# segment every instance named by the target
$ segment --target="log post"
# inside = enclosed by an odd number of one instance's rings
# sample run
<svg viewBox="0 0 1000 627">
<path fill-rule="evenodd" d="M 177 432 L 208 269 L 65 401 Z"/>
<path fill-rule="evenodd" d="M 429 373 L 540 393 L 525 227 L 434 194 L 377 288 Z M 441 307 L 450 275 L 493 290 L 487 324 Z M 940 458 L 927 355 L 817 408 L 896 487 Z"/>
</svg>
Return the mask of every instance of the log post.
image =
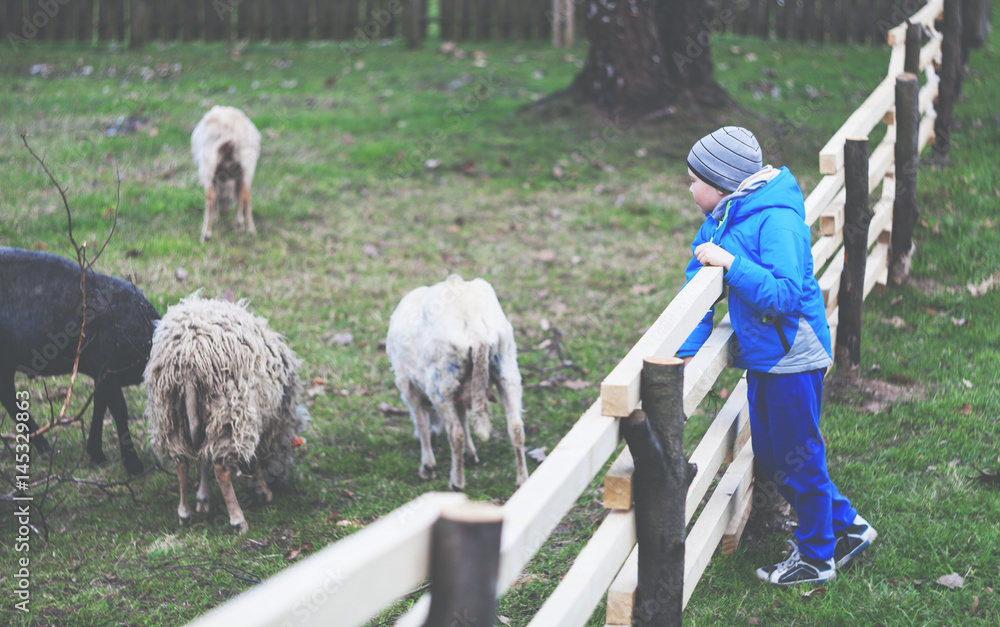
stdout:
<svg viewBox="0 0 1000 627">
<path fill-rule="evenodd" d="M 683 412 L 683 361 L 677 358 L 656 356 L 644 359 L 641 380 L 641 397 L 644 410 L 636 410 L 622 422 L 621 429 L 634 459 L 634 485 L 636 526 L 638 550 L 638 582 L 632 624 L 640 626 L 678 626 L 682 624 L 685 521 L 685 504 L 687 491 L 696 469 L 684 459 L 682 445 L 685 418 Z"/>
<path fill-rule="evenodd" d="M 502 508 L 485 502 L 469 502 L 442 510 L 439 520 L 435 523 L 432 536 L 430 568 L 431 600 L 425 627 L 451 627 L 455 625 L 472 625 L 491 626 L 496 623 L 497 591 L 502 520 Z"/>
<path fill-rule="evenodd" d="M 845 142 L 844 154 L 845 166 L 845 220 L 843 229 L 844 235 L 844 267 L 842 272 L 838 298 L 839 306 L 839 322 L 835 353 L 838 375 L 856 378 L 860 364 L 861 323 L 867 253 L 868 229 L 872 214 L 869 205 L 868 163 L 869 159 L 869 139 L 865 137 L 849 139 Z"/>
<path fill-rule="evenodd" d="M 919 66 L 920 50 L 922 45 L 922 28 L 920 24 L 907 22 L 906 36 L 904 52 L 904 73 L 918 74 L 920 69 Z"/>
<path fill-rule="evenodd" d="M 895 157 L 895 189 L 890 250 L 889 280 L 895 287 L 904 284 L 909 277 L 914 249 L 912 238 L 919 210 L 917 204 L 918 147 L 920 118 L 919 111 L 919 82 L 916 74 L 904 73 L 897 78 L 895 90 L 896 130 Z"/>
<path fill-rule="evenodd" d="M 954 103 L 958 93 L 958 74 L 961 70 L 961 0 L 944 0 L 944 25 L 943 29 L 941 70 L 938 96 L 935 106 L 936 116 L 934 132 L 934 142 L 932 152 L 932 164 L 941 166 L 947 163 L 953 119 Z"/>
</svg>

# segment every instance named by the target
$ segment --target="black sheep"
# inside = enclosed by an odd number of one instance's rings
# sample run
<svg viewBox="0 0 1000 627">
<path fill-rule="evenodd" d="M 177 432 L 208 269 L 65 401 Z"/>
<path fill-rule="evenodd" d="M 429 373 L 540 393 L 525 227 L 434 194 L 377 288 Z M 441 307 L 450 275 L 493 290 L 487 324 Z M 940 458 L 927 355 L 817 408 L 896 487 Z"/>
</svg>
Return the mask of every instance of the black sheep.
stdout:
<svg viewBox="0 0 1000 627">
<path fill-rule="evenodd" d="M 94 379 L 93 415 L 86 450 L 94 463 L 107 461 L 102 449 L 103 420 L 106 409 L 110 408 L 120 440 L 121 454 L 127 471 L 134 475 L 144 471 L 128 431 L 128 411 L 121 387 L 141 383 L 150 352 L 154 323 L 159 317 L 158 312 L 136 287 L 126 281 L 89 271 L 85 274 L 86 302 L 84 307 L 80 266 L 73 261 L 48 253 L 0 247 L 0 402 L 11 416 L 15 417 L 15 371 L 20 370 L 32 377 L 70 374 L 73 368 L 82 327 L 84 331 L 78 370 Z M 43 436 L 34 436 L 37 451 L 47 452 L 50 446 Z M 37 423 L 29 417 L 30 434 L 38 430 Z"/>
</svg>

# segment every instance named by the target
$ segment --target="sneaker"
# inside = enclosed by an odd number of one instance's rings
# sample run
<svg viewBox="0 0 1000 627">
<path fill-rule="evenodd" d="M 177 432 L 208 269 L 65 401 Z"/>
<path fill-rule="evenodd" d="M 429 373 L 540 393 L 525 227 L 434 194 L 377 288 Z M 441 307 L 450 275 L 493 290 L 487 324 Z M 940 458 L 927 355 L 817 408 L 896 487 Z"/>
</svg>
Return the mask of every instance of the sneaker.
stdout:
<svg viewBox="0 0 1000 627">
<path fill-rule="evenodd" d="M 788 541 L 791 548 L 791 553 L 788 559 L 773 566 L 760 568 L 756 572 L 757 577 L 762 581 L 778 585 L 790 585 L 802 583 L 821 583 L 832 580 L 836 577 L 836 572 L 834 559 L 826 560 L 815 560 L 801 555 L 797 545 L 793 540 Z"/>
<path fill-rule="evenodd" d="M 842 569 L 865 550 L 877 537 L 877 532 L 868 522 L 859 515 L 857 515 L 851 526 L 835 533 L 835 541 L 834 558 L 837 569 Z"/>
</svg>

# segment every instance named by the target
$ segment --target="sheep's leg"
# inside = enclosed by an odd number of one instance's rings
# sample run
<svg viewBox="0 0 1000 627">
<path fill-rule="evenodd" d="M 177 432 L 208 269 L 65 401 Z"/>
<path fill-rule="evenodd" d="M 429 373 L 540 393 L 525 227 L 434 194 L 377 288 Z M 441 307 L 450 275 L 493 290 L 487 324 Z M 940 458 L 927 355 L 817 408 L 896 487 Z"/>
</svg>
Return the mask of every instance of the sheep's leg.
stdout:
<svg viewBox="0 0 1000 627">
<path fill-rule="evenodd" d="M 464 404 L 456 402 L 456 412 L 460 422 L 464 429 L 465 439 L 465 446 L 464 451 L 465 459 L 471 464 L 479 464 L 479 459 L 473 441 L 471 433 L 470 422 Z"/>
<path fill-rule="evenodd" d="M 210 511 L 210 497 L 209 476 L 212 464 L 210 460 L 204 459 L 201 463 L 199 474 L 199 485 L 197 493 L 196 507 L 196 511 L 200 513 L 206 513 Z"/>
<path fill-rule="evenodd" d="M 463 490 L 465 486 L 464 467 L 464 455 L 466 443 L 466 429 L 460 421 L 453 402 L 449 399 L 434 406 L 445 426 L 451 448 L 451 468 L 449 486 L 451 490 Z"/>
<path fill-rule="evenodd" d="M 140 475 L 144 469 L 143 463 L 139 459 L 129 431 L 128 422 L 128 409 L 120 385 L 103 384 L 95 394 L 95 421 L 98 417 L 98 409 L 100 409 L 100 420 L 103 421 L 104 409 L 98 406 L 98 398 L 104 397 L 104 401 L 111 411 L 119 438 L 120 451 L 125 468 L 130 475 Z M 100 448 L 100 439 L 97 443 L 98 451 Z M 92 450 L 88 440 L 88 451 Z"/>
<path fill-rule="evenodd" d="M 414 386 L 408 383 L 402 386 L 402 396 L 410 410 L 411 418 L 414 422 L 420 443 L 421 455 L 421 462 L 418 473 L 421 479 L 427 480 L 433 478 L 433 472 L 436 467 L 436 461 L 433 451 L 431 438 L 430 409 L 423 394 Z"/>
<path fill-rule="evenodd" d="M 213 183 L 206 187 L 206 202 L 200 241 L 203 243 L 212 236 L 212 222 L 217 211 L 217 194 Z"/>
<path fill-rule="evenodd" d="M 107 404 L 106 399 L 100 388 L 94 393 L 92 420 L 87 442 L 87 452 L 91 460 L 95 464 L 102 464 L 108 461 L 102 450 L 103 432 L 103 421 Z"/>
<path fill-rule="evenodd" d="M 516 369 L 516 362 L 513 366 L 514 375 L 498 377 L 496 381 L 499 392 L 506 416 L 508 434 L 514 450 L 517 479 L 517 485 L 522 485 L 528 478 L 525 455 L 525 440 L 522 416 L 522 388 L 519 374 Z M 506 371 L 510 372 L 509 366 Z"/>
<path fill-rule="evenodd" d="M 246 225 L 246 232 L 250 235 L 255 235 L 256 231 L 252 215 L 252 208 L 250 190 L 250 186 L 243 181 L 241 177 L 236 180 L 237 192 L 237 215 L 240 215 L 242 210 Z"/>
<path fill-rule="evenodd" d="M 237 232 L 244 232 L 246 227 L 244 216 L 242 194 L 242 180 L 241 176 L 238 176 L 232 180 L 233 184 L 233 194 L 232 198 L 235 205 L 235 227 Z"/>
<path fill-rule="evenodd" d="M 258 492 L 264 499 L 264 503 L 271 503 L 273 499 L 273 495 L 268 486 L 262 470 L 259 457 L 255 457 L 254 462 L 254 473 Z"/>
<path fill-rule="evenodd" d="M 17 405 L 17 394 L 14 384 L 15 376 L 14 371 L 4 372 L 0 376 L 0 402 L 9 414 L 12 420 L 16 421 L 16 417 L 19 412 Z M 43 435 L 32 435 L 31 440 L 35 444 L 36 450 L 40 453 L 46 453 L 52 449 Z M 26 422 L 29 430 L 29 434 L 35 434 L 39 427 L 37 423 L 29 414 Z"/>
<path fill-rule="evenodd" d="M 238 529 L 239 534 L 245 533 L 248 529 L 248 525 L 245 520 L 231 481 L 231 472 L 227 467 L 217 461 L 215 464 L 215 475 L 221 490 L 223 498 L 230 516 L 230 525 Z"/>
<path fill-rule="evenodd" d="M 190 508 L 187 502 L 187 486 L 189 466 L 187 460 L 178 461 L 176 471 L 179 488 L 179 502 L 177 511 L 180 525 L 184 526 L 190 524 L 191 513 Z"/>
</svg>

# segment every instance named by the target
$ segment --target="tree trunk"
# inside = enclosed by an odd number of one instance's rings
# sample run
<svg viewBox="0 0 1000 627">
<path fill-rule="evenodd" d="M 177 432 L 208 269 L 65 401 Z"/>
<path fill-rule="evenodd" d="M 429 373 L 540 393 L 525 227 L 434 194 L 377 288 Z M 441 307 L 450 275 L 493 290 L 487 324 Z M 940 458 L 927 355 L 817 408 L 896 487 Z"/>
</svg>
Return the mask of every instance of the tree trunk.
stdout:
<svg viewBox="0 0 1000 627">
<path fill-rule="evenodd" d="M 723 11 L 714 20 L 709 0 L 636 0 L 628 2 L 609 2 L 590 0 L 582 6 L 586 16 L 585 35 L 590 42 L 587 62 L 570 87 L 570 92 L 581 100 L 594 103 L 614 115 L 644 115 L 667 109 L 675 102 L 679 93 L 684 92 L 700 105 L 725 106 L 732 101 L 714 78 L 711 56 L 711 35 L 722 33 L 736 19 L 730 10 Z"/>
<path fill-rule="evenodd" d="M 675 89 L 670 81 L 656 29 L 656 6 L 653 0 L 636 0 L 632 2 L 607 2 L 591 0 L 585 6 L 586 16 L 585 33 L 590 42 L 588 57 L 585 65 L 570 87 L 570 91 L 583 101 L 592 102 L 615 116 L 620 115 L 644 114 L 664 108 L 672 103 L 675 97 Z"/>
<path fill-rule="evenodd" d="M 736 18 L 731 10 L 722 10 L 717 17 L 713 18 L 713 7 L 709 0 L 659 0 L 657 11 L 657 27 L 662 47 L 670 61 L 668 65 L 669 78 L 672 84 L 690 92 L 696 102 L 709 106 L 723 106 L 730 103 L 730 98 L 714 78 L 714 70 L 711 55 L 711 36 L 724 33 L 727 25 L 731 25 Z"/>
</svg>

